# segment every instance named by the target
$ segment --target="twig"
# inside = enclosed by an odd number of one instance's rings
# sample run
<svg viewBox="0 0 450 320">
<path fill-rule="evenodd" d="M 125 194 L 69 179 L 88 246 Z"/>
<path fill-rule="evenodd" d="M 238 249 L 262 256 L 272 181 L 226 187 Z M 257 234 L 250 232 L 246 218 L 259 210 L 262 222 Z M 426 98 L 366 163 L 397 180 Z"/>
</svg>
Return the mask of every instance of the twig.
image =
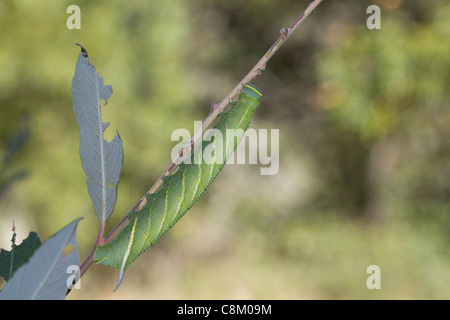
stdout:
<svg viewBox="0 0 450 320">
<path fill-rule="evenodd" d="M 274 54 L 298 27 L 305 18 L 319 5 L 322 0 L 318 0 L 311 2 L 307 8 L 289 28 L 284 28 L 280 30 L 280 36 L 274 44 L 250 71 L 228 95 L 218 104 L 213 104 L 209 114 L 202 124 L 202 126 L 194 133 L 188 146 L 181 150 L 177 158 L 169 166 L 149 190 L 147 193 L 154 193 L 161 185 L 164 177 L 176 167 L 184 156 L 189 153 L 195 144 L 200 139 L 207 128 L 213 123 L 230 101 L 235 98 L 242 88 L 243 84 L 250 82 L 265 69 L 267 63 Z M 145 203 L 145 195 L 132 210 L 139 210 Z"/>
<path fill-rule="evenodd" d="M 201 126 L 193 135 L 189 144 L 181 150 L 177 158 L 169 166 L 149 190 L 146 194 L 152 194 L 163 184 L 163 177 L 170 173 L 181 161 L 186 154 L 190 153 L 195 143 L 199 141 L 205 131 L 217 118 L 228 104 L 235 98 L 242 88 L 243 84 L 250 82 L 265 69 L 267 63 L 275 53 L 299 26 L 323 0 L 315 0 L 309 4 L 305 11 L 301 14 L 289 28 L 284 28 L 280 30 L 280 36 L 266 53 L 250 71 L 228 95 L 218 104 L 213 104 L 207 117 L 203 122 Z M 94 250 L 97 244 L 106 244 L 113 240 L 128 223 L 128 216 L 125 216 L 114 228 L 107 236 L 99 241 L 97 239 L 96 244 L 88 256 L 82 264 L 80 268 L 81 277 L 93 262 Z M 131 211 L 136 211 L 141 209 L 146 203 L 146 196 L 144 195 L 133 208 Z"/>
</svg>

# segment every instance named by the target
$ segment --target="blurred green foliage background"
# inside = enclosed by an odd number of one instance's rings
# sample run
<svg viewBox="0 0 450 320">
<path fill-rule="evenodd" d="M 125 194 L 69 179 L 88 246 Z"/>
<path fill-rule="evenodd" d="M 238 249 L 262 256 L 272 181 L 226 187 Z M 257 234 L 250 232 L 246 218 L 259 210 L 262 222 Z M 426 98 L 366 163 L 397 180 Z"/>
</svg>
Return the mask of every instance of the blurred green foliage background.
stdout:
<svg viewBox="0 0 450 320">
<path fill-rule="evenodd" d="M 117 272 L 94 264 L 82 279 L 81 288 L 70 293 L 69 299 L 318 299 L 450 299 L 450 109 L 450 2 L 443 0 L 424 1 L 412 0 L 337 1 L 325 0 L 270 61 L 264 74 L 253 81 L 265 94 L 251 127 L 280 130 L 280 165 L 278 175 L 260 176 L 260 165 L 228 165 L 209 190 L 187 215 L 127 271 L 120 290 L 112 294 Z M 77 232 L 81 261 L 88 254 L 96 237 L 98 222 L 87 192 L 79 155 L 79 131 L 72 108 L 71 83 L 81 42 L 106 84 L 113 84 L 113 94 L 104 110 L 104 120 L 110 121 L 109 137 L 118 131 L 124 143 L 124 163 L 115 211 L 107 225 L 111 228 L 128 212 L 170 163 L 170 151 L 177 142 L 170 141 L 171 132 L 179 127 L 193 131 L 193 121 L 205 119 L 211 103 L 220 101 L 262 56 L 279 35 L 280 28 L 290 25 L 310 2 L 285 0 L 103 1 L 2 0 L 0 10 L 0 247 L 9 249 L 13 220 L 19 241 L 34 229 L 43 241 L 77 217 L 84 217 Z M 68 30 L 66 8 L 73 3 L 81 7 L 81 30 Z M 366 8 L 373 3 L 381 7 L 381 30 L 368 30 Z M 381 290 L 368 290 L 366 267 L 374 264 L 381 268 Z"/>
</svg>

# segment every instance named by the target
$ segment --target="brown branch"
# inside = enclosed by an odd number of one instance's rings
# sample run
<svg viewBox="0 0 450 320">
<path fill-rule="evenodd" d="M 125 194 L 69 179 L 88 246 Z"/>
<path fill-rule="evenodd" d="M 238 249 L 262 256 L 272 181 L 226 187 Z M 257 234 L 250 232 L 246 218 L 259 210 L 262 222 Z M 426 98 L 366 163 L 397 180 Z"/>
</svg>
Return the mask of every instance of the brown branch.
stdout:
<svg viewBox="0 0 450 320">
<path fill-rule="evenodd" d="M 242 88 L 243 84 L 250 82 L 265 69 L 267 63 L 276 52 L 299 26 L 323 0 L 316 0 L 311 2 L 304 12 L 299 16 L 289 28 L 282 28 L 280 31 L 280 36 L 265 54 L 242 80 L 230 92 L 219 104 L 213 104 L 207 117 L 203 122 L 201 126 L 193 135 L 189 144 L 181 150 L 176 160 L 172 162 L 169 166 L 149 190 L 146 194 L 152 194 L 163 184 L 163 177 L 170 173 L 180 162 L 185 155 L 190 153 L 196 142 L 200 141 L 205 131 L 217 118 L 222 112 L 225 107 L 235 98 Z M 106 244 L 112 241 L 128 223 L 128 216 L 125 216 L 114 228 L 107 236 L 99 241 L 97 240 L 91 252 L 81 265 L 80 269 L 81 277 L 93 262 L 94 250 L 97 245 Z M 146 195 L 144 195 L 133 208 L 131 211 L 136 211 L 141 209 L 146 203 Z"/>
<path fill-rule="evenodd" d="M 180 152 L 176 160 L 172 162 L 147 193 L 153 193 L 162 185 L 162 178 L 168 174 L 175 166 L 179 164 L 184 155 L 188 154 L 197 141 L 201 138 L 206 129 L 213 123 L 227 105 L 235 98 L 242 88 L 243 84 L 250 82 L 265 69 L 267 63 L 275 53 L 298 27 L 320 3 L 323 0 L 316 0 L 311 2 L 307 8 L 289 28 L 284 28 L 280 30 L 280 36 L 266 53 L 250 71 L 228 95 L 218 104 L 213 104 L 213 105 L 209 114 L 202 124 L 202 125 L 194 134 L 191 139 L 191 143 Z M 141 203 L 145 201 L 145 195 L 134 208 L 138 209 L 141 207 Z"/>
</svg>

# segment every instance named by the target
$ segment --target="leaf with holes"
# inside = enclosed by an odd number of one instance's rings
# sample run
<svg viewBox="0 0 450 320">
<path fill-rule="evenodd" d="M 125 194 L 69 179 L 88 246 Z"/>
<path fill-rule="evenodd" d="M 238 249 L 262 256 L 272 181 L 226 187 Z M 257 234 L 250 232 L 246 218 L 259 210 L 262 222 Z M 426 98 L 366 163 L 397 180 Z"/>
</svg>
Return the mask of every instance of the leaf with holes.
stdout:
<svg viewBox="0 0 450 320">
<path fill-rule="evenodd" d="M 86 179 L 88 191 L 98 217 L 103 226 L 112 212 L 116 202 L 117 194 L 117 186 L 122 166 L 123 158 L 122 142 L 118 134 L 108 143 L 104 137 L 104 132 L 109 125 L 109 122 L 104 123 L 102 119 L 102 111 L 101 100 L 105 102 L 103 108 L 107 103 L 109 98 L 112 93 L 112 89 L 111 85 L 104 85 L 102 77 L 96 72 L 95 67 L 91 64 L 86 50 L 82 47 L 76 65 L 75 73 L 72 84 L 73 102 L 73 107 L 80 130 L 80 154 L 83 168 L 86 174 Z"/>
<path fill-rule="evenodd" d="M 30 258 L 33 254 L 36 249 L 38 249 L 41 244 L 41 242 L 39 238 L 35 232 L 30 232 L 27 238 L 23 240 L 20 245 L 15 245 L 15 232 L 13 235 L 11 252 L 4 249 L 0 249 L 0 277 L 3 277 L 6 282 L 10 281 L 9 280 L 20 266 L 24 265 Z"/>
</svg>

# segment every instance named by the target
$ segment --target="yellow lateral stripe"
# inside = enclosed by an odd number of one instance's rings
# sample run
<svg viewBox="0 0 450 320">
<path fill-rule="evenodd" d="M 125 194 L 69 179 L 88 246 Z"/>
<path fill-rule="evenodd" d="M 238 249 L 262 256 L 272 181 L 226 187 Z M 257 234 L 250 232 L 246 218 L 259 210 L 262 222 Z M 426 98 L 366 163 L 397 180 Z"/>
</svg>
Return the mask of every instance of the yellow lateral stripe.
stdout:
<svg viewBox="0 0 450 320">
<path fill-rule="evenodd" d="M 262 96 L 262 93 L 254 87 L 250 85 L 246 84 L 243 85 L 243 86 L 252 90 L 260 96 Z"/>
</svg>

